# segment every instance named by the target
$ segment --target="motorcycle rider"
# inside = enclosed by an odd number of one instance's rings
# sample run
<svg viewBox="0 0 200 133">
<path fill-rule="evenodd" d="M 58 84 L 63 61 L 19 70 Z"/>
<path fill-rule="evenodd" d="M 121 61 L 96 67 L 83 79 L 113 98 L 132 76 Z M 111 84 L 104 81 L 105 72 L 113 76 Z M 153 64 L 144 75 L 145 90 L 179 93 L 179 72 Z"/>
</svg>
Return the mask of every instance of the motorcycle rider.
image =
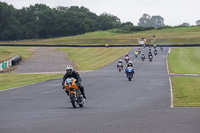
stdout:
<svg viewBox="0 0 200 133">
<path fill-rule="evenodd" d="M 153 59 L 153 57 L 151 50 L 148 54 L 150 60 L 150 55 Z"/>
<path fill-rule="evenodd" d="M 136 58 L 138 55 L 138 51 L 136 49 L 135 54 Z"/>
<path fill-rule="evenodd" d="M 128 57 L 129 58 L 128 52 L 125 56 L 125 58 Z"/>
<path fill-rule="evenodd" d="M 65 89 L 64 84 L 66 79 L 70 77 L 72 77 L 76 79 L 76 83 L 79 88 L 81 92 L 81 93 L 86 100 L 85 92 L 84 94 L 84 88 L 81 84 L 82 79 L 81 79 L 79 74 L 77 74 L 79 73 L 72 69 L 74 68 L 70 65 L 69 64 L 66 68 L 66 72 L 64 76 L 63 77 L 63 82 L 62 83 L 63 89 Z M 69 93 L 66 89 L 65 91 L 67 94 L 68 96 L 69 94 Z"/>
<path fill-rule="evenodd" d="M 119 64 L 122 64 L 122 70 L 123 68 L 123 63 L 121 59 L 118 61 L 117 68 L 119 67 Z"/>
<path fill-rule="evenodd" d="M 157 54 L 157 50 L 155 48 L 154 53 L 155 54 Z"/>
<path fill-rule="evenodd" d="M 139 47 L 138 49 L 138 54 L 142 53 L 141 52 L 141 49 Z"/>
<path fill-rule="evenodd" d="M 129 60 L 129 57 L 128 53 L 126 54 L 124 60 L 125 58 L 126 64 Z"/>
<path fill-rule="evenodd" d="M 127 65 L 125 71 L 128 67 L 132 67 L 133 69 L 134 70 L 134 66 L 132 62 L 133 61 L 129 61 Z M 125 72 L 126 74 L 126 71 Z M 134 72 L 135 72 L 136 71 L 134 71 Z"/>
<path fill-rule="evenodd" d="M 145 60 L 145 56 L 143 52 L 141 58 L 144 58 Z"/>
<path fill-rule="evenodd" d="M 149 46 L 149 51 L 151 51 L 151 46 Z"/>
<path fill-rule="evenodd" d="M 163 45 L 160 46 L 161 52 L 163 49 Z"/>
</svg>

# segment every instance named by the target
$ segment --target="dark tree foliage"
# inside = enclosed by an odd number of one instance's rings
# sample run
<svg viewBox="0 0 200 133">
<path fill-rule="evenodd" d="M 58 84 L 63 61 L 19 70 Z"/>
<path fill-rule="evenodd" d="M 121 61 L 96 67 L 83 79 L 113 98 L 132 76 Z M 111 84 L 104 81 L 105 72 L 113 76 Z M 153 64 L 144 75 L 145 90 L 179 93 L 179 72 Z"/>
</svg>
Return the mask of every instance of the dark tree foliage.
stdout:
<svg viewBox="0 0 200 133">
<path fill-rule="evenodd" d="M 120 19 L 113 15 L 104 13 L 99 16 L 94 13 L 90 12 L 87 8 L 83 7 L 74 6 L 70 7 L 64 7 L 60 6 L 55 8 L 51 8 L 43 4 L 37 4 L 22 8 L 23 9 L 15 9 L 13 6 L 3 2 L 0 2 L 0 40 L 8 40 L 31 39 L 50 38 L 64 36 L 68 36 L 86 33 L 87 32 L 91 32 L 99 30 L 106 30 L 114 28 L 119 28 L 121 25 Z"/>
</svg>

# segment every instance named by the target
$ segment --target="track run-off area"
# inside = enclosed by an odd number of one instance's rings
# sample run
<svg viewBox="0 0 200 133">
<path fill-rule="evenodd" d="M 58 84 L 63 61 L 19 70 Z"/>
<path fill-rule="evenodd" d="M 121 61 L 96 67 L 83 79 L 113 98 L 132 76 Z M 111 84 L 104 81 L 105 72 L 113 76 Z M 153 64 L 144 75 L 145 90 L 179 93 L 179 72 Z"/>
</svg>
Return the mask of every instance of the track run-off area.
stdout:
<svg viewBox="0 0 200 133">
<path fill-rule="evenodd" d="M 69 101 L 69 98 L 63 90 L 61 85 L 62 79 L 51 80 L 10 90 L 0 92 L 0 132 L 3 133 L 56 133 L 60 132 L 73 133 L 199 133 L 200 129 L 200 108 L 172 108 L 169 74 L 167 68 L 167 62 L 168 48 L 164 48 L 162 52 L 158 48 L 158 55 L 153 57 L 153 61 L 151 63 L 147 58 L 148 48 L 141 48 L 142 52 L 144 52 L 146 57 L 145 61 L 140 60 L 141 55 L 135 58 L 134 53 L 135 47 L 129 54 L 132 61 L 135 67 L 135 73 L 132 81 L 128 81 L 123 70 L 121 73 L 116 70 L 117 61 L 100 69 L 86 73 L 81 74 L 87 99 L 83 108 L 74 109 Z"/>
</svg>

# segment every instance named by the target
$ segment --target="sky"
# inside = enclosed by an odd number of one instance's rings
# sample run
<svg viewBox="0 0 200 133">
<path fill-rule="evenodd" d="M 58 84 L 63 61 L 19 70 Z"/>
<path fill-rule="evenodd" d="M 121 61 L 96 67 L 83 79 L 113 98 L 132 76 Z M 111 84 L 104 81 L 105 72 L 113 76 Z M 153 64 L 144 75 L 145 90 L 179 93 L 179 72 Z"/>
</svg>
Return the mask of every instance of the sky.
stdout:
<svg viewBox="0 0 200 133">
<path fill-rule="evenodd" d="M 159 15 L 164 18 L 164 21 L 165 25 L 176 26 L 181 24 L 185 22 L 190 24 L 191 25 L 196 25 L 196 21 L 200 19 L 200 0 L 1 0 L 1 2 L 5 2 L 10 5 L 10 4 L 14 6 L 15 8 L 20 9 L 23 7 L 28 7 L 31 5 L 40 4 L 44 4 L 52 8 L 59 6 L 63 6 L 67 7 L 74 6 L 83 6 L 87 8 L 92 12 L 98 15 L 102 14 L 103 13 L 108 13 L 118 17 L 121 21 L 122 22 L 126 22 L 131 21 L 134 25 L 138 25 L 139 20 L 142 16 L 145 13 L 151 15 L 149 16 Z"/>
</svg>

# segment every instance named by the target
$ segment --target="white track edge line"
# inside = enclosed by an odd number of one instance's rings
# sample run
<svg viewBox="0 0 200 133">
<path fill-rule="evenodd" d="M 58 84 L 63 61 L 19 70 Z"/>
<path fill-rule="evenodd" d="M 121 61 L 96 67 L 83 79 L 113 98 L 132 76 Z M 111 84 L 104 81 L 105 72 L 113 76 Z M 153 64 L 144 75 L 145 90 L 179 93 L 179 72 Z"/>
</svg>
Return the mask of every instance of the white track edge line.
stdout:
<svg viewBox="0 0 200 133">
<path fill-rule="evenodd" d="M 170 89 L 171 103 L 170 107 L 173 108 L 174 107 L 173 104 L 173 93 L 172 84 L 170 76 L 169 77 Z M 171 51 L 171 48 L 170 47 L 167 55 L 166 62 L 166 63 L 168 75 L 169 75 L 169 71 L 168 60 L 168 56 Z"/>
</svg>

